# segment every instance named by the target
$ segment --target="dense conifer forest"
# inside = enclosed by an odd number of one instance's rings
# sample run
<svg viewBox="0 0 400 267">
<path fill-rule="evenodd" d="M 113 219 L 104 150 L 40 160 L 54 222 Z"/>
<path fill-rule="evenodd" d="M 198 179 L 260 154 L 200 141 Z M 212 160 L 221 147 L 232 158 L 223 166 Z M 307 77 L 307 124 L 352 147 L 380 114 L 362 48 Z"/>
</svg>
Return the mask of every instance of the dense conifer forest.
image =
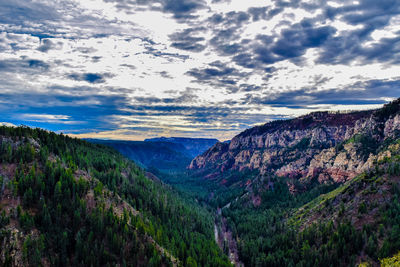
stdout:
<svg viewBox="0 0 400 267">
<path fill-rule="evenodd" d="M 1 266 L 11 266 L 15 263 L 12 257 L 21 242 L 22 262 L 33 266 L 47 265 L 56 266 L 144 266 L 170 266 L 174 265 L 197 266 L 230 266 L 227 258 L 214 242 L 212 228 L 212 216 L 209 211 L 188 199 L 184 199 L 172 189 L 158 180 L 152 180 L 145 175 L 144 171 L 112 149 L 101 145 L 97 145 L 51 132 L 25 127 L 9 127 L 1 126 L 0 130 L 1 142 L 0 161 L 4 173 L 12 174 L 12 177 L 1 176 L 2 193 L 0 228 L 0 243 L 5 244 L 2 248 Z M 19 239 L 17 243 L 13 240 L 15 231 L 19 231 Z"/>
</svg>

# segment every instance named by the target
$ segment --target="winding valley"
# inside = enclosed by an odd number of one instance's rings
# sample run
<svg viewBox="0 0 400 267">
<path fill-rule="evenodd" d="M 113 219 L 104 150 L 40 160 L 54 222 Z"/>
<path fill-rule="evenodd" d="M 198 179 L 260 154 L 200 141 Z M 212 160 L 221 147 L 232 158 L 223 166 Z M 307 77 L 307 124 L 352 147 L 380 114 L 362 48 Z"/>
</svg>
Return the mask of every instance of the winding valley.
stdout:
<svg viewBox="0 0 400 267">
<path fill-rule="evenodd" d="M 89 140 L 95 144 L 42 130 L 25 127 L 0 127 L 1 191 L 0 241 L 2 245 L 0 261 L 4 266 L 39 265 L 59 265 L 65 260 L 67 266 L 88 265 L 126 264 L 145 266 L 300 266 L 353 266 L 361 264 L 376 266 L 381 262 L 396 261 L 395 255 L 400 249 L 400 98 L 377 110 L 349 113 L 315 113 L 289 120 L 275 121 L 246 130 L 228 142 L 215 144 L 190 161 L 178 161 L 174 171 L 152 167 L 143 169 L 105 144 L 125 152 L 123 142 Z M 147 159 L 159 154 L 159 150 L 142 148 Z M 174 144 L 177 153 L 187 148 Z M 196 149 L 203 140 L 195 140 Z"/>
</svg>

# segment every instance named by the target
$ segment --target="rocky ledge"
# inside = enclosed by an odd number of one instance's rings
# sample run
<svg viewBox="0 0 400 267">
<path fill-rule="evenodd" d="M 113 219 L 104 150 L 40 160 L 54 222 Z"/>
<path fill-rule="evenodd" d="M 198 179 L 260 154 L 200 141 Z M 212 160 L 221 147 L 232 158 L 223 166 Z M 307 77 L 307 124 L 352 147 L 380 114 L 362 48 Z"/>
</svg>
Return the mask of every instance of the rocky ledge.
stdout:
<svg viewBox="0 0 400 267">
<path fill-rule="evenodd" d="M 400 98 L 377 110 L 342 113 L 317 112 L 289 120 L 275 121 L 249 129 L 236 136 L 228 143 L 217 143 L 203 154 L 195 158 L 187 168 L 193 170 L 202 170 L 213 174 L 222 176 L 224 172 L 231 171 L 256 170 L 262 174 L 273 173 L 279 176 L 287 176 L 305 180 L 316 178 L 321 182 L 332 180 L 336 182 L 343 182 L 372 167 L 373 162 L 378 160 L 378 148 L 388 140 L 400 138 Z"/>
</svg>

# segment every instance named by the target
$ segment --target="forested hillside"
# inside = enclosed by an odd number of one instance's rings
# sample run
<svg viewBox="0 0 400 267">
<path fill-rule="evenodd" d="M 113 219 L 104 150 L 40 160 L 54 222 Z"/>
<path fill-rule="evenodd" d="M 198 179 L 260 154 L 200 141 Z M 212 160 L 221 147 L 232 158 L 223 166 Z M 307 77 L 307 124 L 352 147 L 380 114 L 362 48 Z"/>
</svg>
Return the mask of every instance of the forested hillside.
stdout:
<svg viewBox="0 0 400 267">
<path fill-rule="evenodd" d="M 400 249 L 400 204 L 400 100 L 396 100 L 377 110 L 341 114 L 324 112 L 314 113 L 291 120 L 273 122 L 247 130 L 237 136 L 228 144 L 218 143 L 202 155 L 193 160 L 190 166 L 191 172 L 187 181 L 196 186 L 203 185 L 204 192 L 198 194 L 198 198 L 216 208 L 219 215 L 216 223 L 221 248 L 228 254 L 238 254 L 236 265 L 255 266 L 356 266 L 363 263 L 378 267 L 381 260 L 395 255 Z"/>
<path fill-rule="evenodd" d="M 239 255 L 240 260 L 247 266 L 355 266 L 362 262 L 377 265 L 380 259 L 392 256 L 400 250 L 400 206 L 399 202 L 400 192 L 400 139 L 384 151 L 391 151 L 391 157 L 383 157 L 371 171 L 362 174 L 342 185 L 330 184 L 307 184 L 308 190 L 301 193 L 291 193 L 287 184 L 289 178 L 277 177 L 271 177 L 270 182 L 274 187 L 266 190 L 264 186 L 259 188 L 260 199 L 256 203 L 250 194 L 246 193 L 222 209 L 222 218 L 226 219 L 229 228 L 238 243 Z"/>
<path fill-rule="evenodd" d="M 0 266 L 180 266 L 230 266 L 229 262 L 214 242 L 212 217 L 208 211 L 188 199 L 183 199 L 174 190 L 155 179 L 148 179 L 140 168 L 109 147 L 94 144 L 38 129 L 33 129 L 26 127 L 10 127 L 0 126 L 0 241 L 1 247 Z"/>
</svg>

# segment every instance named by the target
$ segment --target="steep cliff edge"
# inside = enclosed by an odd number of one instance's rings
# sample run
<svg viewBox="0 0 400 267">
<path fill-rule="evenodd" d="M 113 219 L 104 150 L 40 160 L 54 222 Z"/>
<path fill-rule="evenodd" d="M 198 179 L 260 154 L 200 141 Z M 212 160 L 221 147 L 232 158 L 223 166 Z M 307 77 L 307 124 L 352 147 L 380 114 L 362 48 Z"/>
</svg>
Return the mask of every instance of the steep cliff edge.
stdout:
<svg viewBox="0 0 400 267">
<path fill-rule="evenodd" d="M 256 171 L 262 174 L 268 173 L 295 178 L 306 181 L 316 178 L 321 183 L 330 180 L 337 182 L 344 182 L 369 169 L 377 160 L 379 149 L 388 141 L 400 137 L 400 98 L 377 110 L 342 113 L 316 112 L 293 119 L 269 122 L 261 126 L 257 126 L 247 130 L 234 137 L 230 143 L 218 143 L 192 161 L 188 169 L 205 173 L 207 177 L 223 177 L 224 173 L 239 172 L 246 170 Z"/>
</svg>

